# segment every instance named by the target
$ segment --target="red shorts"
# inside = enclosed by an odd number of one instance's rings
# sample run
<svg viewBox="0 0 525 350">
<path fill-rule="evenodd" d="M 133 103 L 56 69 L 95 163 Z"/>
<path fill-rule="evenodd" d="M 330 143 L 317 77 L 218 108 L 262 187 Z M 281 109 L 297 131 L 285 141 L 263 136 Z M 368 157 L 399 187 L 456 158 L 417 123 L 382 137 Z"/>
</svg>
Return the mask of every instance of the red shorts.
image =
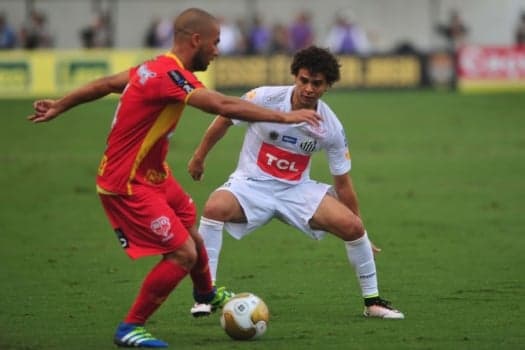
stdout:
<svg viewBox="0 0 525 350">
<path fill-rule="evenodd" d="M 180 247 L 189 237 L 188 229 L 196 223 L 196 208 L 192 199 L 181 187 L 171 175 L 161 186 L 133 185 L 133 195 L 113 195 L 99 194 L 104 209 L 119 240 L 129 257 L 134 259 L 145 256 L 169 253 Z"/>
</svg>

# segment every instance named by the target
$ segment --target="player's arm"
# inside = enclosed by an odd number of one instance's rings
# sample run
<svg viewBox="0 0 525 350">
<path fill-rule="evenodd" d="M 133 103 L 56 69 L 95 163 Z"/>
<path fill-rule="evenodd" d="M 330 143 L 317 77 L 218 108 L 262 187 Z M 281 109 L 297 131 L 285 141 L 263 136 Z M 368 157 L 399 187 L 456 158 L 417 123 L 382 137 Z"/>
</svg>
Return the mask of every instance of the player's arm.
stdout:
<svg viewBox="0 0 525 350">
<path fill-rule="evenodd" d="M 352 181 L 350 175 L 348 173 L 341 175 L 333 175 L 334 186 L 338 199 L 354 213 L 358 216 L 360 216 L 357 195 L 354 189 Z"/>
<path fill-rule="evenodd" d="M 204 162 L 207 155 L 215 145 L 226 133 L 228 129 L 233 123 L 231 119 L 220 116 L 217 116 L 207 129 L 200 143 L 195 150 L 193 155 L 188 164 L 188 171 L 194 180 L 200 180 L 204 172 Z"/>
<path fill-rule="evenodd" d="M 188 98 L 186 103 L 192 106 L 212 114 L 221 115 L 227 118 L 231 118 L 248 121 L 262 121 L 284 123 L 294 123 L 307 122 L 313 125 L 318 125 L 321 118 L 315 111 L 305 109 L 293 111 L 288 113 L 264 108 L 237 97 L 227 96 L 215 91 L 205 88 L 201 88 L 194 91 Z"/>
<path fill-rule="evenodd" d="M 34 114 L 28 116 L 29 121 L 36 123 L 49 121 L 66 111 L 80 104 L 101 98 L 111 93 L 121 93 L 126 86 L 129 80 L 129 71 L 123 71 L 123 72 L 108 76 L 103 77 L 90 82 L 74 90 L 57 100 L 48 99 L 38 100 L 33 103 L 34 110 Z"/>
</svg>

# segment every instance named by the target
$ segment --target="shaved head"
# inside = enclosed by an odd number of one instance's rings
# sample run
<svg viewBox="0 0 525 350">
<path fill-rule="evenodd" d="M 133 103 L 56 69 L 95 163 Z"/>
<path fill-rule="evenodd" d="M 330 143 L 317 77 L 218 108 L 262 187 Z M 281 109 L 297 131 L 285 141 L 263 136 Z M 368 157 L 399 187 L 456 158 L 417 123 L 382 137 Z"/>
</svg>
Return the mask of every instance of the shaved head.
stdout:
<svg viewBox="0 0 525 350">
<path fill-rule="evenodd" d="M 198 8 L 190 8 L 180 13 L 175 19 L 174 24 L 174 39 L 172 51 L 181 61 L 186 69 L 192 71 L 205 71 L 210 63 L 219 53 L 217 44 L 220 42 L 220 24 L 217 18 L 205 11 Z"/>
<path fill-rule="evenodd" d="M 190 35 L 193 33 L 206 34 L 213 28 L 218 25 L 218 20 L 214 16 L 207 12 L 201 9 L 195 8 L 190 8 L 185 10 L 176 17 L 174 25 L 174 35 L 176 40 L 178 36 Z"/>
</svg>

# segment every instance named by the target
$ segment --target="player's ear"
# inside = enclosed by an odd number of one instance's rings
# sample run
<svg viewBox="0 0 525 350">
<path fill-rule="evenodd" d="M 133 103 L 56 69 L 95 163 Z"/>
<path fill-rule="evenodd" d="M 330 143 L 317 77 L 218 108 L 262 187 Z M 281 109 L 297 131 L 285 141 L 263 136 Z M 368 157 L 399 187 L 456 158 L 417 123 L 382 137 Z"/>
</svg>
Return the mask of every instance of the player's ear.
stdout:
<svg viewBox="0 0 525 350">
<path fill-rule="evenodd" d="M 201 41 L 201 34 L 197 33 L 192 33 L 190 39 L 192 46 L 197 47 L 200 45 Z"/>
</svg>

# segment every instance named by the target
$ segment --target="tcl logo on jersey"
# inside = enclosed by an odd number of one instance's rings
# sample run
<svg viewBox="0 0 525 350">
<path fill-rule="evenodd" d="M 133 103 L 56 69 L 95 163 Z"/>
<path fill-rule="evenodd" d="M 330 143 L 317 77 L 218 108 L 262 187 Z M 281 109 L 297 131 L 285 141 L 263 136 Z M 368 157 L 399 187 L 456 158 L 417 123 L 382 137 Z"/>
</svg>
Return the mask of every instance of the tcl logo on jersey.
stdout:
<svg viewBox="0 0 525 350">
<path fill-rule="evenodd" d="M 277 178 L 288 180 L 300 180 L 303 173 L 309 163 L 310 156 L 293 153 L 276 147 L 267 143 L 263 143 L 258 155 L 257 163 L 261 170 Z"/>
</svg>

